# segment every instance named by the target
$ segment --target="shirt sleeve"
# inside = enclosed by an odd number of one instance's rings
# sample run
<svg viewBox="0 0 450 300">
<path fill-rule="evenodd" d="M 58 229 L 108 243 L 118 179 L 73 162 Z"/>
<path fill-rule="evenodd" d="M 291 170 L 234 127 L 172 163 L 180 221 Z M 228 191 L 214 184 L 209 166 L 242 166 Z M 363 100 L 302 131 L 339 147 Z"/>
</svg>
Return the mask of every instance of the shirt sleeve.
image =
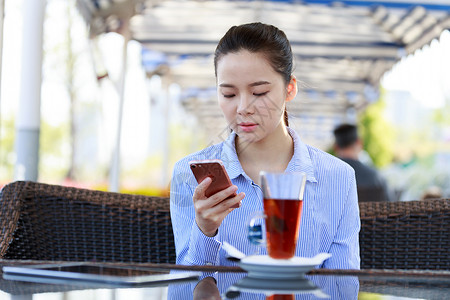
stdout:
<svg viewBox="0 0 450 300">
<path fill-rule="evenodd" d="M 203 234 L 195 222 L 195 212 L 192 198 L 194 188 L 188 182 L 195 180 L 189 169 L 183 169 L 181 161 L 175 165 L 171 183 L 170 200 L 170 209 L 171 219 L 175 242 L 176 252 L 176 263 L 186 265 L 215 265 L 219 264 L 219 251 L 222 244 L 214 237 L 209 237 Z"/>
<path fill-rule="evenodd" d="M 359 287 L 360 287 L 359 280 L 357 276 L 330 276 L 319 275 L 315 275 L 306 277 L 319 287 L 321 291 L 327 295 L 329 299 L 335 299 L 356 300 L 358 299 Z M 314 297 L 314 299 L 318 299 L 319 297 Z"/>
<path fill-rule="evenodd" d="M 360 259 L 359 236 L 360 226 L 361 228 L 355 176 L 354 175 L 349 178 L 349 188 L 348 193 L 342 212 L 337 231 L 330 248 L 331 258 L 324 262 L 324 268 L 337 269 L 360 269 Z"/>
</svg>

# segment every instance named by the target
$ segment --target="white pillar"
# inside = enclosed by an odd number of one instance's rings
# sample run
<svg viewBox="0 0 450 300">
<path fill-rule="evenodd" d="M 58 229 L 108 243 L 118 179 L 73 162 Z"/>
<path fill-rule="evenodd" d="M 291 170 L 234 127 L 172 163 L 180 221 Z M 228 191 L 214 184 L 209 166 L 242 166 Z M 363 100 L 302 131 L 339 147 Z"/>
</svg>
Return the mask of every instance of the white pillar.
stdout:
<svg viewBox="0 0 450 300">
<path fill-rule="evenodd" d="M 18 112 L 16 123 L 16 138 L 15 149 L 17 158 L 15 170 L 15 180 L 28 180 L 37 181 L 38 175 L 39 142 L 40 124 L 40 108 L 41 86 L 42 61 L 43 43 L 43 28 L 46 0 L 23 0 L 23 36 L 21 58 L 21 75 L 20 94 Z"/>
<path fill-rule="evenodd" d="M 129 20 L 125 20 L 124 28 L 123 32 L 124 40 L 123 48 L 122 65 L 122 71 L 119 84 L 119 104 L 118 117 L 116 138 L 110 170 L 109 187 L 109 191 L 116 192 L 120 192 L 120 153 L 121 141 L 122 121 L 124 101 L 125 91 L 125 86 L 127 58 L 127 54 L 128 42 L 129 42 L 131 33 L 129 32 L 128 21 Z"/>
</svg>

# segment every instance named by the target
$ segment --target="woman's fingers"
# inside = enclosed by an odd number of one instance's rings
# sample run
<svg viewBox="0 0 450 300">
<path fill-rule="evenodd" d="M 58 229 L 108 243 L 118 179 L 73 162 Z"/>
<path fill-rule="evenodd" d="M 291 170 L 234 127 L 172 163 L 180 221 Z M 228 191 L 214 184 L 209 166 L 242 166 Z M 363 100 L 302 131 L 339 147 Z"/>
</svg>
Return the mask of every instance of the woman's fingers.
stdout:
<svg viewBox="0 0 450 300">
<path fill-rule="evenodd" d="M 233 196 L 236 196 L 237 186 L 233 185 L 221 191 L 220 191 L 208 198 L 205 194 L 205 193 L 207 189 L 210 185 L 212 181 L 211 178 L 207 177 L 200 183 L 194 191 L 194 192 L 193 198 L 195 203 L 198 200 L 204 200 L 208 199 L 208 204 L 203 204 L 208 206 L 213 207 L 220 203 L 226 199 L 229 198 L 233 198 Z"/>
<path fill-rule="evenodd" d="M 210 197 L 206 197 L 205 192 L 212 182 L 211 178 L 208 177 L 199 184 L 194 191 L 193 199 L 196 215 L 196 222 L 202 232 L 208 236 L 214 236 L 218 228 L 223 220 L 231 211 L 240 206 L 240 203 L 246 194 L 242 193 L 236 194 L 238 187 L 233 185 L 215 194 Z"/>
<path fill-rule="evenodd" d="M 206 191 L 210 184 L 211 184 L 212 180 L 210 177 L 207 177 L 199 184 L 198 185 L 194 191 L 193 199 L 196 200 L 202 199 L 206 199 L 207 198 L 205 194 Z"/>
<path fill-rule="evenodd" d="M 220 203 L 226 199 L 234 195 L 238 189 L 236 185 L 233 185 L 215 194 L 210 197 L 212 205 L 213 206 L 214 206 Z"/>
<path fill-rule="evenodd" d="M 234 209 L 240 207 L 241 203 L 241 202 L 245 196 L 245 193 L 241 192 L 233 197 L 230 197 L 226 199 L 221 201 L 211 208 L 210 212 L 213 214 L 215 213 L 220 214 L 225 211 L 226 215 Z"/>
<path fill-rule="evenodd" d="M 205 235 L 210 236 L 214 236 L 223 220 L 228 214 L 236 208 L 239 207 L 240 203 L 245 196 L 246 195 L 242 192 L 237 195 L 231 198 L 222 201 L 216 205 L 212 207 L 205 208 L 203 205 L 209 201 L 198 201 L 196 204 L 196 222 L 200 229 Z"/>
</svg>

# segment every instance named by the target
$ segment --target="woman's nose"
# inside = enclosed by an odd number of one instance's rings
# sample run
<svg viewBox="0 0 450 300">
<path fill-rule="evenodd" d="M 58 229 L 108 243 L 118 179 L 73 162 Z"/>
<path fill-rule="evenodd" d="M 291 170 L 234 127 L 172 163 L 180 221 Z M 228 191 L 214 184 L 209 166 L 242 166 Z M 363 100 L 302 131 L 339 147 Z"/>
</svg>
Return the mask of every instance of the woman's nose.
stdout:
<svg viewBox="0 0 450 300">
<path fill-rule="evenodd" d="M 238 110 L 237 108 L 237 113 L 243 115 L 253 114 L 254 112 L 254 105 L 253 100 L 254 102 L 254 96 L 252 95 L 241 95 L 239 101 Z"/>
</svg>

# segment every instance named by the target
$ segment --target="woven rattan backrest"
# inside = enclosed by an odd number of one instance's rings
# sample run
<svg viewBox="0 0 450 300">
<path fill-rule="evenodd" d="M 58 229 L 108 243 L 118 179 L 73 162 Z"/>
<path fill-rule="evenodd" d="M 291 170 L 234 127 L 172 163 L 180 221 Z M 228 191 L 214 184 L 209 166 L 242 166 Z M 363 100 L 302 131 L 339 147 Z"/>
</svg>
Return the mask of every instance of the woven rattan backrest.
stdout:
<svg viewBox="0 0 450 300">
<path fill-rule="evenodd" d="M 98 191 L 32 182 L 18 182 L 7 184 L 2 190 L 0 201 L 1 206 L 0 219 L 2 234 L 0 238 L 0 257 L 7 259 L 25 259 L 71 261 L 136 262 L 174 263 L 176 255 L 171 224 L 168 198 L 151 197 Z"/>
<path fill-rule="evenodd" d="M 386 202 L 365 202 L 359 203 L 361 219 L 360 243 L 361 259 L 361 268 L 366 269 L 374 268 L 379 269 L 421 269 L 450 270 L 450 199 L 434 199 L 436 200 L 418 201 Z"/>
</svg>

